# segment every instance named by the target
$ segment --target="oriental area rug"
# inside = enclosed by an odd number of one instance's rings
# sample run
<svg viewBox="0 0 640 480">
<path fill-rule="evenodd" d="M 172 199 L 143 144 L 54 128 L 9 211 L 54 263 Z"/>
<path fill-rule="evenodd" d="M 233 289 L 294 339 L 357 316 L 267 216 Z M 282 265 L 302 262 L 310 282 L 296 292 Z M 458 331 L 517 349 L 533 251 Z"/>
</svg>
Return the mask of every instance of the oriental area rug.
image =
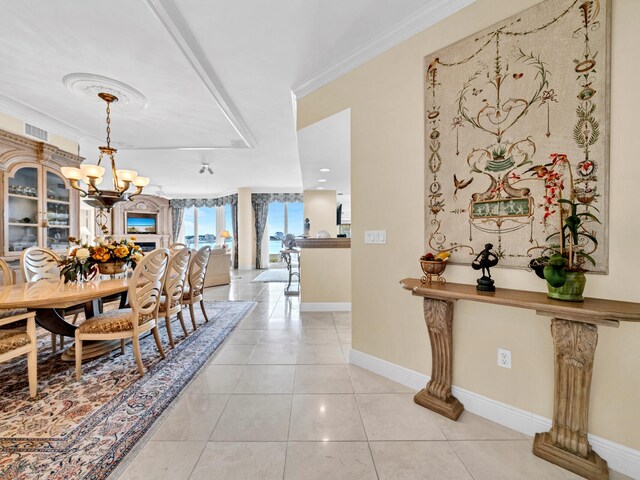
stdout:
<svg viewBox="0 0 640 480">
<path fill-rule="evenodd" d="M 83 363 L 82 382 L 75 381 L 75 363 L 60 361 L 60 352 L 52 353 L 49 332 L 39 335 L 38 374 L 38 397 L 33 400 L 29 400 L 25 359 L 0 365 L 0 478 L 16 480 L 47 479 L 58 480 L 79 479 L 105 479 L 112 472 L 211 357 L 235 327 L 255 306 L 255 302 L 225 302 L 204 302 L 210 321 L 205 323 L 201 310 L 196 309 L 198 329 L 192 333 L 190 319 L 185 317 L 190 333 L 186 339 L 177 321 L 173 329 L 176 348 L 171 349 L 162 320 L 160 332 L 166 357 L 163 361 L 158 352 L 152 335 L 141 338 L 141 351 L 146 373 L 143 377 L 139 376 L 131 347 L 128 343 L 123 356 L 118 350 Z"/>
</svg>

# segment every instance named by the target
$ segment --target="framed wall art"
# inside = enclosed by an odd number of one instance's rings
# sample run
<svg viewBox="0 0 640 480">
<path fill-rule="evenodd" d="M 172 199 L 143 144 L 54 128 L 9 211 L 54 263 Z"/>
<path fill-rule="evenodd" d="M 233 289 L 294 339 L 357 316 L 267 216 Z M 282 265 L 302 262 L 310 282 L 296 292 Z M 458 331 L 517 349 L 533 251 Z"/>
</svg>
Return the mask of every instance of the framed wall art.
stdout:
<svg viewBox="0 0 640 480">
<path fill-rule="evenodd" d="M 605 0 L 548 0 L 424 58 L 425 96 L 425 187 L 426 243 L 431 250 L 454 250 L 452 261 L 469 264 L 486 243 L 492 243 L 500 259 L 500 266 L 526 267 L 531 259 L 540 255 L 558 228 L 562 198 L 573 199 L 594 216 L 585 217 L 584 228 L 589 232 L 583 247 L 596 263 L 588 266 L 589 271 L 606 272 L 608 267 L 607 225 L 608 221 L 609 108 L 609 33 L 610 3 Z"/>
</svg>

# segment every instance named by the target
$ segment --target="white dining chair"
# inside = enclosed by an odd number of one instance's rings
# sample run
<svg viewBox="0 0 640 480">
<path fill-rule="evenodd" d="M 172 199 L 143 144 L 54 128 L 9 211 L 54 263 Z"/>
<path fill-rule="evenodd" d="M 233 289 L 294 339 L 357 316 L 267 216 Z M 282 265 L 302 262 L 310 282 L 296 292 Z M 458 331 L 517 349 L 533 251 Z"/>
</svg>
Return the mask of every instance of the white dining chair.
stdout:
<svg viewBox="0 0 640 480">
<path fill-rule="evenodd" d="M 58 280 L 60 277 L 60 269 L 58 265 L 61 259 L 56 253 L 49 249 L 41 247 L 29 247 L 22 252 L 21 257 L 21 269 L 25 282 L 35 282 L 41 280 Z M 51 333 L 52 350 L 54 354 L 57 350 L 56 334 Z M 73 317 L 71 321 L 75 324 L 81 309 L 75 309 L 70 313 Z M 60 349 L 64 348 L 64 336 L 60 335 L 59 337 Z"/>
<path fill-rule="evenodd" d="M 192 256 L 190 263 L 188 275 L 188 287 L 184 290 L 182 305 L 189 305 L 190 313 L 194 330 L 197 328 L 195 317 L 194 305 L 199 302 L 206 322 L 209 321 L 206 311 L 203 298 L 204 283 L 211 250 L 210 246 L 206 246 L 201 248 L 196 252 Z"/>
<path fill-rule="evenodd" d="M 31 398 L 35 397 L 37 393 L 37 345 L 35 319 L 35 312 L 28 312 L 24 309 L 16 309 L 14 310 L 0 310 L 0 362 L 4 362 L 22 355 L 27 355 L 27 362 L 29 389 Z M 1 275 L 4 287 L 10 287 L 13 283 L 13 274 L 9 266 L 4 260 L 0 259 L 0 267 Z M 20 325 L 10 325 L 19 322 Z M 11 326 L 14 328 L 6 328 Z"/>
<path fill-rule="evenodd" d="M 76 329 L 75 338 L 76 379 L 81 381 L 82 365 L 82 346 L 84 340 L 121 340 L 121 349 L 124 354 L 125 341 L 127 337 L 131 339 L 138 369 L 141 376 L 145 373 L 140 351 L 139 336 L 151 330 L 161 357 L 165 357 L 158 331 L 158 315 L 162 290 L 169 259 L 169 249 L 157 249 L 145 255 L 137 265 L 129 282 L 128 295 L 130 307 L 102 313 L 88 319 Z"/>
<path fill-rule="evenodd" d="M 167 270 L 159 312 L 159 317 L 165 318 L 167 332 L 172 349 L 175 348 L 171 327 L 171 316 L 177 315 L 185 335 L 188 336 L 188 332 L 184 321 L 182 300 L 186 283 L 186 276 L 191 256 L 191 250 L 186 248 L 182 248 L 177 250 L 172 251 Z"/>
</svg>

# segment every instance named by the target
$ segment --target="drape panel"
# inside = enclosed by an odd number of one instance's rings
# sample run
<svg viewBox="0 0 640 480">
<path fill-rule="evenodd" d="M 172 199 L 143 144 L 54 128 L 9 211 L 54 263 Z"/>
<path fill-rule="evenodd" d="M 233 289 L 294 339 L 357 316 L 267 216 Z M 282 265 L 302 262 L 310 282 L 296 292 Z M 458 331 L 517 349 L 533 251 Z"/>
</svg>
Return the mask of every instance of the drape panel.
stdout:
<svg viewBox="0 0 640 480">
<path fill-rule="evenodd" d="M 172 219 L 172 242 L 174 243 L 178 242 L 178 237 L 183 223 L 184 217 L 184 213 L 185 207 L 179 206 L 171 205 Z"/>
<path fill-rule="evenodd" d="M 255 260 L 256 269 L 267 268 L 262 266 L 262 241 L 268 218 L 268 209 L 269 203 L 276 202 L 285 203 L 294 203 L 303 202 L 303 193 L 261 193 L 251 195 L 252 206 L 255 214 L 256 248 L 256 262 Z"/>
<path fill-rule="evenodd" d="M 233 268 L 238 269 L 239 260 L 238 259 L 238 214 L 238 207 L 237 202 L 231 203 L 232 209 L 232 218 L 233 240 L 233 246 L 234 250 L 233 257 Z"/>
</svg>

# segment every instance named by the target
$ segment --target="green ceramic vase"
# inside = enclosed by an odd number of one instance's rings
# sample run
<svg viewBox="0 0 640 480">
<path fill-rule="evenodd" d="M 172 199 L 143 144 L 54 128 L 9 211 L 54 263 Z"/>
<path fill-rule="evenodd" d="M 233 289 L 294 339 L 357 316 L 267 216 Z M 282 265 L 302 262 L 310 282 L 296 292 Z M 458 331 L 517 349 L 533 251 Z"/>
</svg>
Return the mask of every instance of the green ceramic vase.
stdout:
<svg viewBox="0 0 640 480">
<path fill-rule="evenodd" d="M 583 294 L 586 283 L 586 278 L 584 272 L 578 272 L 566 271 L 566 280 L 563 286 L 557 288 L 548 283 L 548 297 L 550 298 L 567 301 L 583 301 Z"/>
</svg>

